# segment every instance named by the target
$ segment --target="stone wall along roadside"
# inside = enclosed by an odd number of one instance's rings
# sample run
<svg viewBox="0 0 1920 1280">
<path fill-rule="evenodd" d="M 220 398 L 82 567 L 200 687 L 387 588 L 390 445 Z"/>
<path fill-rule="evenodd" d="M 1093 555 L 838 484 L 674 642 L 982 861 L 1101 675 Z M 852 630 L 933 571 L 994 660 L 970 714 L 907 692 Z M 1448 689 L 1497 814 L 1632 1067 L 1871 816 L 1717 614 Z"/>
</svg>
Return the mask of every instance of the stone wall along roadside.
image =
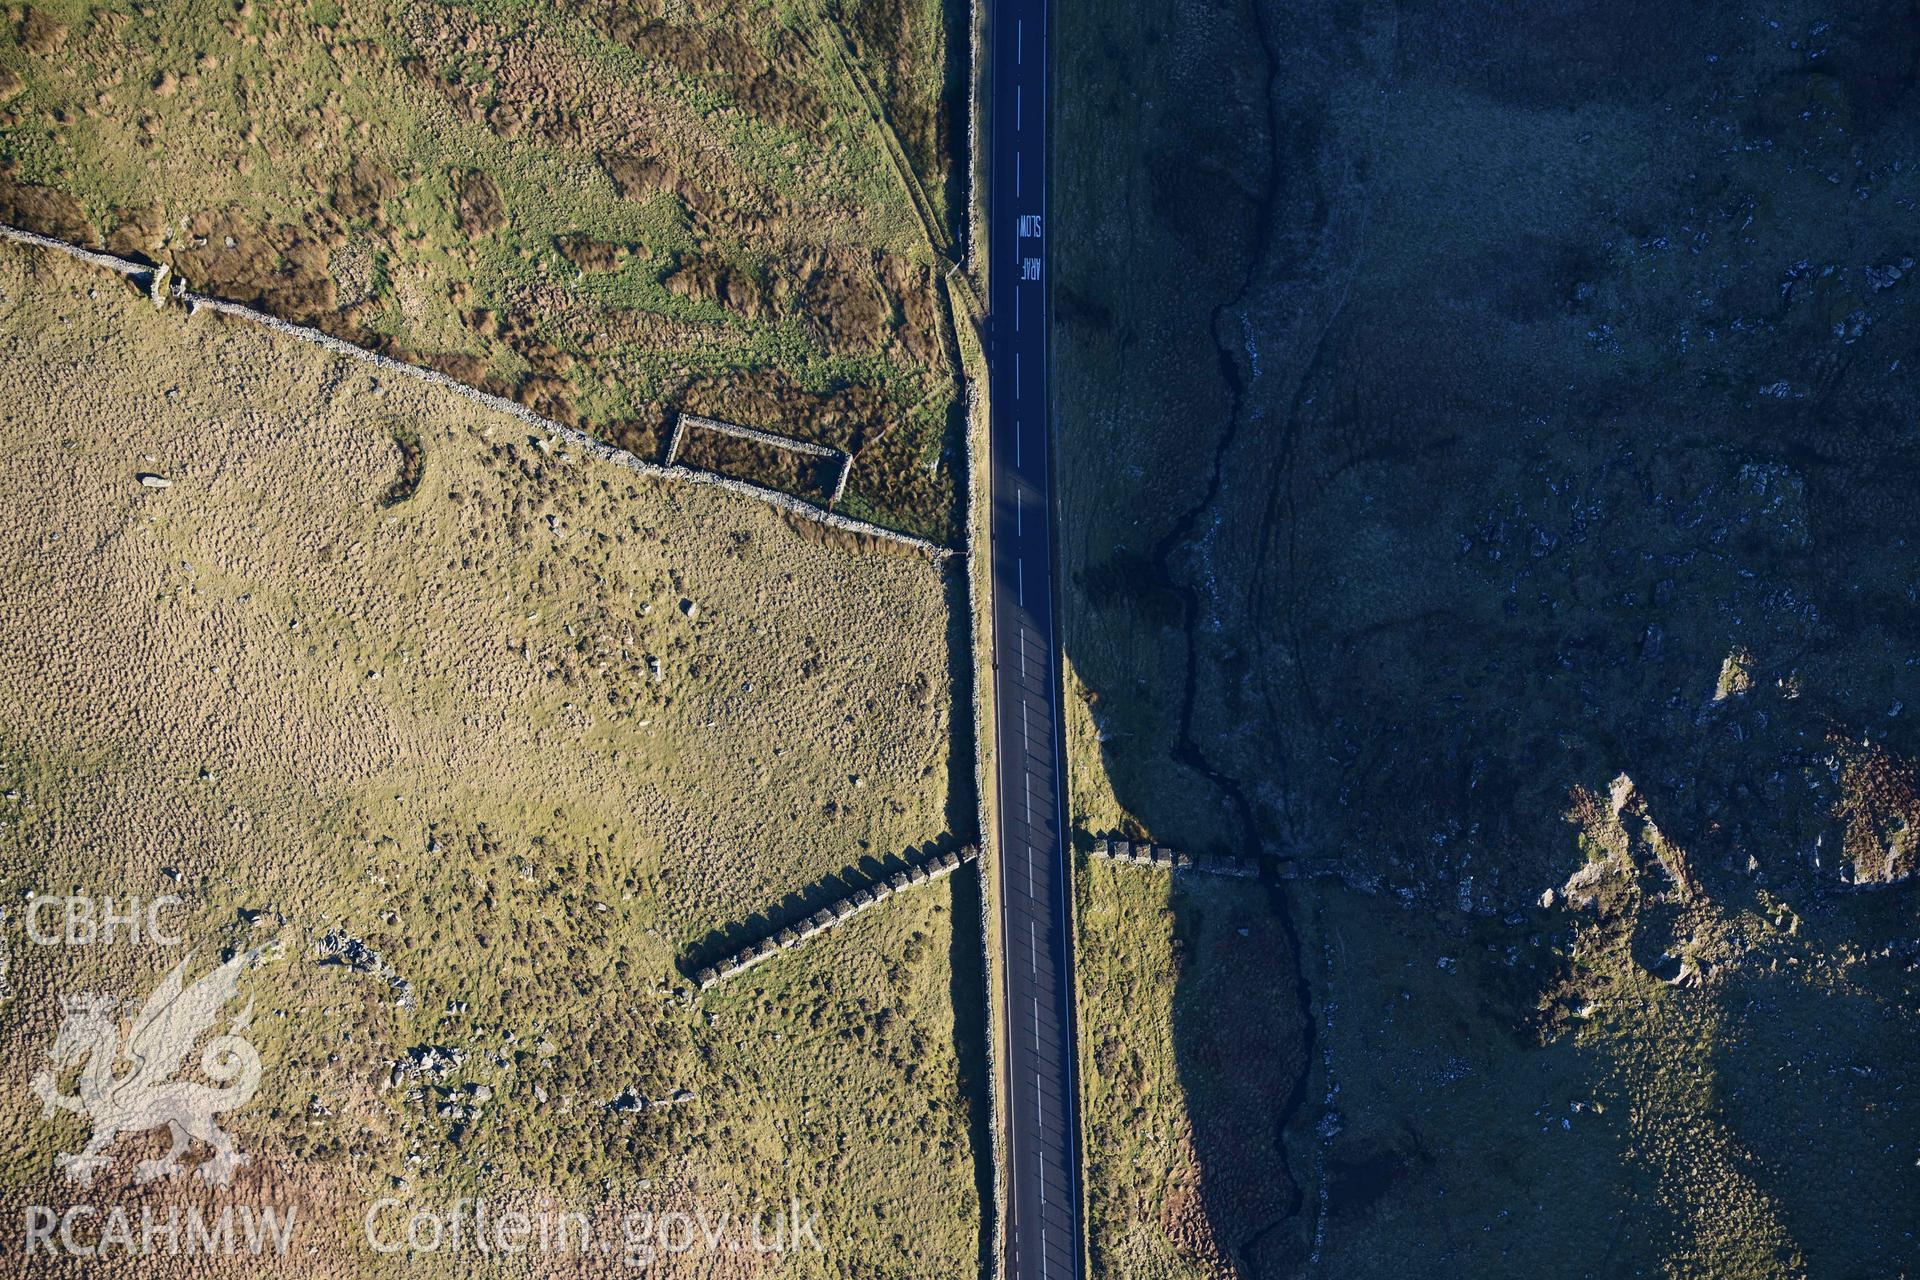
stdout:
<svg viewBox="0 0 1920 1280">
<path fill-rule="evenodd" d="M 1246 879 L 1257 879 L 1260 873 L 1258 863 L 1251 859 L 1203 854 L 1191 855 L 1145 841 L 1135 842 L 1122 838 L 1103 838 L 1094 840 L 1093 856 L 1110 861 L 1140 866 L 1149 866 L 1177 872 L 1194 872 Z"/>
<path fill-rule="evenodd" d="M 943 879 L 967 863 L 977 861 L 978 848 L 970 844 L 956 851 L 947 850 L 832 902 L 802 920 L 777 929 L 769 936 L 747 944 L 736 952 L 693 974 L 696 985 L 704 991 L 867 911 L 895 894 Z"/>
</svg>

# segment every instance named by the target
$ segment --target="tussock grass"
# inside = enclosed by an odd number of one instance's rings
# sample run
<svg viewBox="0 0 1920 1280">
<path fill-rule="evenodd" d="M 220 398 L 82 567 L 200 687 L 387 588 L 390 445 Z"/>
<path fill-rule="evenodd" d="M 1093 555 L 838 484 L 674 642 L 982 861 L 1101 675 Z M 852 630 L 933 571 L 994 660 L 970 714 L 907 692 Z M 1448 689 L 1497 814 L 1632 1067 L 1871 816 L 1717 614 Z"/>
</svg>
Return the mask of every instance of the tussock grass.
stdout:
<svg viewBox="0 0 1920 1280">
<path fill-rule="evenodd" d="M 842 5 L 868 97 L 847 83 L 836 26 L 813 5 L 729 4 L 655 20 L 618 7 L 368 0 L 330 5 L 201 2 L 166 6 L 35 6 L 0 30 L 0 216 L 30 229 L 166 261 L 189 284 L 441 369 L 648 456 L 664 417 L 684 406 L 863 454 L 852 487 L 863 512 L 889 525 L 951 541 L 955 444 L 939 406 L 952 399 L 952 372 L 937 337 L 939 294 L 922 218 L 890 167 L 905 153 L 946 220 L 946 32 L 938 3 Z M 933 483 L 915 469 L 932 455 Z"/>
<path fill-rule="evenodd" d="M 169 919 L 195 951 L 195 974 L 226 949 L 264 948 L 266 961 L 246 979 L 265 1076 L 260 1097 L 229 1120 L 252 1165 L 249 1194 L 294 1198 L 315 1223 L 318 1265 L 344 1275 L 403 1268 L 354 1248 L 369 1199 L 395 1193 L 427 1205 L 461 1194 L 661 1208 L 803 1200 L 821 1209 L 824 1252 L 793 1274 L 954 1274 L 972 1263 L 978 1209 L 953 1050 L 949 890 L 910 895 L 702 1006 L 673 967 L 676 952 L 717 925 L 866 855 L 921 843 L 945 829 L 948 734 L 944 586 L 922 559 L 857 555 L 801 537 L 760 503 L 645 480 L 531 441 L 518 421 L 217 316 L 156 311 L 122 284 L 52 255 L 0 248 L 0 387 L 7 403 L 0 502 L 21 516 L 0 532 L 8 690 L 0 709 L 0 882 L 11 904 L 27 891 L 182 897 Z M 60 993 L 92 989 L 142 996 L 180 953 L 166 947 L 14 949 L 13 998 L 0 1038 L 17 1070 L 0 1091 L 0 1201 L 74 1195 L 49 1181 L 53 1154 L 85 1139 L 79 1119 L 44 1122 L 25 1082 L 52 1041 Z M 388 1085 L 391 1063 L 421 1044 L 459 1047 L 465 1059 L 449 1076 Z M 379 954 L 377 971 L 322 964 L 318 941 L 336 929 Z M 622 1092 L 662 1100 L 682 1088 L 694 1099 L 628 1116 L 606 1108 Z M 417 441 L 418 491 L 382 505 L 408 458 L 398 439 Z M 102 1189 L 139 1204 L 123 1163 Z"/>
</svg>

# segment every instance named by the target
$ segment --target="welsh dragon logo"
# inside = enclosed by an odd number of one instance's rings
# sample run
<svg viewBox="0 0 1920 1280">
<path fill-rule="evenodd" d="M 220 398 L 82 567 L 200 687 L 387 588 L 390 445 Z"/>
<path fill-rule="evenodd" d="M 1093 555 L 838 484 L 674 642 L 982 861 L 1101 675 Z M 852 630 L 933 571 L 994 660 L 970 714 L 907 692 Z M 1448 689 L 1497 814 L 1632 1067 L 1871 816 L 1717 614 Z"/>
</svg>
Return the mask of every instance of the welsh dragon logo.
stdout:
<svg viewBox="0 0 1920 1280">
<path fill-rule="evenodd" d="M 213 1152 L 198 1168 L 199 1177 L 212 1186 L 224 1186 L 247 1158 L 215 1123 L 216 1114 L 244 1106 L 256 1093 L 262 1069 L 257 1051 L 242 1035 L 251 1022 L 252 1001 L 201 1052 L 200 1067 L 215 1086 L 175 1079 L 191 1049 L 237 992 L 239 976 L 259 953 L 247 951 L 186 986 L 183 978 L 192 954 L 184 957 L 147 999 L 122 1041 L 114 1014 L 118 1000 L 93 993 L 65 999 L 63 1021 L 48 1056 L 53 1065 L 31 1082 L 49 1119 L 58 1108 L 84 1115 L 94 1124 L 92 1137 L 80 1152 L 59 1154 L 55 1165 L 71 1180 L 87 1186 L 96 1172 L 114 1163 L 106 1152 L 120 1136 L 166 1127 L 171 1133 L 171 1148 L 164 1157 L 141 1162 L 133 1169 L 136 1182 L 144 1183 L 179 1173 L 190 1140 L 197 1139 Z M 57 1079 L 79 1063 L 77 1093 L 61 1094 Z"/>
</svg>

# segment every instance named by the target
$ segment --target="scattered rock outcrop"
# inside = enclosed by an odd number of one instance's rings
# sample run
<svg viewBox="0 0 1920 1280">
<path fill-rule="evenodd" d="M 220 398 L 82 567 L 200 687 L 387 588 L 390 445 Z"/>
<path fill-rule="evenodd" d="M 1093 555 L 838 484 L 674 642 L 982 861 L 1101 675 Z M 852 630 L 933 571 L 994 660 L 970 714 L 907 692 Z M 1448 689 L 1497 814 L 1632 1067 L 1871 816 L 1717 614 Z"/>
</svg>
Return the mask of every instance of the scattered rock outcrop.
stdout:
<svg viewBox="0 0 1920 1280">
<path fill-rule="evenodd" d="M 335 926 L 329 929 L 317 942 L 316 949 L 323 964 L 337 965 L 381 978 L 394 990 L 396 1002 L 401 1008 L 411 1008 L 413 999 L 412 987 L 409 981 L 392 970 L 384 961 L 381 956 L 363 941 Z"/>
</svg>

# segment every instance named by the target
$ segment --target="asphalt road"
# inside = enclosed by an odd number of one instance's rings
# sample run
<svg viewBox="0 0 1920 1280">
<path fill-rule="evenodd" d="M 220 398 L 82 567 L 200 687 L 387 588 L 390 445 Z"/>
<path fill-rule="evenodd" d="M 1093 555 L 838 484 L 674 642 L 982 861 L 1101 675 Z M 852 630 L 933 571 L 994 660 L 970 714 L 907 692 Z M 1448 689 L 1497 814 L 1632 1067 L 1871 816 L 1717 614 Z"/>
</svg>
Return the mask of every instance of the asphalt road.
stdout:
<svg viewBox="0 0 1920 1280">
<path fill-rule="evenodd" d="M 1046 270 L 1048 15 L 1043 0 L 1001 0 L 992 7 L 991 149 L 989 342 L 992 413 L 990 480 L 999 860 L 1006 1017 L 1001 1055 L 1009 1090 L 1003 1122 L 1008 1160 L 1006 1274 L 1014 1280 L 1077 1280 L 1082 1258 L 1073 984 L 1064 816 L 1064 741 L 1059 711 L 1062 686 L 1054 608 L 1048 348 L 1049 290 Z"/>
</svg>

